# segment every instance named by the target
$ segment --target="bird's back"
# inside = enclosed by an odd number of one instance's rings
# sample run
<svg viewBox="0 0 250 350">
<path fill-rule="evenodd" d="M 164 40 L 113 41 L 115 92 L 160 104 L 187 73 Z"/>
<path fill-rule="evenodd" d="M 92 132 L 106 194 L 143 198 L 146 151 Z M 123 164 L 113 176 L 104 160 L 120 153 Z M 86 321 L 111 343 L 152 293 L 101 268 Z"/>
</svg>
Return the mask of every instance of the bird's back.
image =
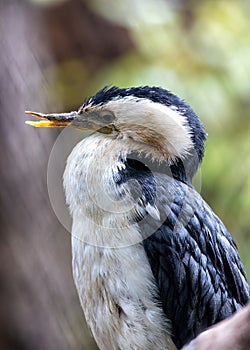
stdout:
<svg viewBox="0 0 250 350">
<path fill-rule="evenodd" d="M 172 323 L 173 337 L 178 349 L 202 331 L 211 325 L 229 316 L 247 303 L 250 297 L 250 291 L 245 272 L 234 242 L 224 225 L 207 204 L 193 188 L 181 182 L 162 174 L 156 174 L 155 178 L 158 195 L 158 207 L 162 217 L 167 212 L 164 222 L 154 233 L 145 239 L 143 243 L 151 268 L 159 289 L 159 297 L 164 311 Z"/>
</svg>

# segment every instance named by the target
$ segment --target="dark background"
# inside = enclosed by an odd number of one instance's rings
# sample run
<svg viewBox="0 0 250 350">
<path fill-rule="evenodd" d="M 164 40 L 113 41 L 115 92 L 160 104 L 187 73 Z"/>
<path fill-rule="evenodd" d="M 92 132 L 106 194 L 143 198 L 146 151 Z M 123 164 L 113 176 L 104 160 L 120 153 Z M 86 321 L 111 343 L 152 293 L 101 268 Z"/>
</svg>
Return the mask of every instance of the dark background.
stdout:
<svg viewBox="0 0 250 350">
<path fill-rule="evenodd" d="M 48 161 L 51 149 L 59 133 L 57 130 L 38 130 L 25 125 L 24 109 L 39 110 L 44 112 L 69 111 L 76 108 L 89 96 L 105 85 L 114 84 L 119 86 L 158 85 L 171 90 L 186 100 L 200 116 L 208 132 L 208 139 L 204 162 L 197 182 L 203 196 L 225 223 L 239 246 L 241 257 L 250 274 L 250 158 L 249 154 L 250 144 L 250 27 L 249 16 L 250 6 L 248 1 L 216 1 L 118 0 L 56 0 L 0 0 L 0 174 L 1 178 L 0 207 L 1 240 L 0 251 L 1 303 L 0 326 L 0 349 L 95 349 L 94 341 L 89 335 L 72 280 L 71 265 L 70 235 L 57 220 L 49 201 L 46 182 Z"/>
</svg>

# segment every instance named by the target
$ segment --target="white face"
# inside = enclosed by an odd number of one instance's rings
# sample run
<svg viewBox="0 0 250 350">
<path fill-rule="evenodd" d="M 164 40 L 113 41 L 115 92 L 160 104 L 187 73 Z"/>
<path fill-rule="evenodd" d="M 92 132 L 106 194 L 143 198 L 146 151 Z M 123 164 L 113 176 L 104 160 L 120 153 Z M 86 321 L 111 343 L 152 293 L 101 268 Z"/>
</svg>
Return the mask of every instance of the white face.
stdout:
<svg viewBox="0 0 250 350">
<path fill-rule="evenodd" d="M 150 153 L 153 158 L 168 160 L 173 160 L 177 157 L 184 158 L 194 146 L 191 137 L 191 132 L 187 122 L 186 117 L 177 112 L 176 109 L 144 99 L 130 96 L 122 99 L 115 99 L 110 101 L 103 106 L 99 107 L 92 107 L 99 113 L 111 112 L 114 116 L 113 125 L 119 138 L 130 142 L 130 146 L 135 151 Z"/>
<path fill-rule="evenodd" d="M 145 98 L 140 98 L 133 96 L 128 96 L 121 98 L 117 97 L 102 105 L 84 105 L 77 111 L 68 113 L 52 114 L 46 114 L 28 111 L 25 113 L 33 115 L 41 119 L 39 122 L 27 121 L 27 124 L 37 127 L 61 127 L 70 126 L 87 130 L 97 131 L 101 134 L 105 134 L 117 139 L 120 141 L 119 147 L 125 154 L 131 152 L 138 152 L 159 161 L 163 160 L 173 162 L 176 158 L 187 159 L 191 155 L 194 150 L 194 145 L 192 139 L 192 133 L 185 115 L 181 114 L 179 110 L 174 106 L 168 106 L 151 101 Z"/>
</svg>

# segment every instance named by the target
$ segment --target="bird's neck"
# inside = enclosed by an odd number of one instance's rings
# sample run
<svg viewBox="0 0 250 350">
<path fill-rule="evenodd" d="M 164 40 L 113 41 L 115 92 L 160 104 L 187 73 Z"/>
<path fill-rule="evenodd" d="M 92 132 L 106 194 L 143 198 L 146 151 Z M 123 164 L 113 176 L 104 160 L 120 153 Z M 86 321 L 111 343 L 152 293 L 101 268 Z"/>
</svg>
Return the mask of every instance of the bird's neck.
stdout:
<svg viewBox="0 0 250 350">
<path fill-rule="evenodd" d="M 77 235 L 83 241 L 100 246 L 126 246 L 141 241 L 141 237 L 134 227 L 130 227 L 128 223 L 131 218 L 134 214 L 134 204 L 130 196 L 126 191 L 125 186 L 119 186 L 116 181 L 120 171 L 125 168 L 124 158 L 125 154 L 121 148 L 117 146 L 115 140 L 103 139 L 97 136 L 85 138 L 73 150 L 68 159 L 64 175 L 64 183 L 66 198 L 73 220 L 73 234 Z"/>
<path fill-rule="evenodd" d="M 170 178 L 174 178 L 184 182 L 188 182 L 185 165 L 176 163 L 169 165 L 167 161 L 157 162 L 140 153 L 128 149 L 127 145 L 119 140 L 105 137 L 97 134 L 89 137 L 80 142 L 73 150 L 68 159 L 64 175 L 64 184 L 66 197 L 73 219 L 74 225 L 73 230 L 84 240 L 97 245 L 112 245 L 126 246 L 142 240 L 137 230 L 131 230 L 131 222 L 135 222 L 136 217 L 141 214 L 142 202 L 151 207 L 151 214 L 157 219 L 157 212 L 154 216 L 154 203 L 156 198 L 155 181 L 155 173 L 165 173 Z M 84 227 L 92 227 L 94 232 L 101 233 L 94 236 L 85 236 L 92 230 L 85 230 L 79 226 L 84 222 Z"/>
</svg>

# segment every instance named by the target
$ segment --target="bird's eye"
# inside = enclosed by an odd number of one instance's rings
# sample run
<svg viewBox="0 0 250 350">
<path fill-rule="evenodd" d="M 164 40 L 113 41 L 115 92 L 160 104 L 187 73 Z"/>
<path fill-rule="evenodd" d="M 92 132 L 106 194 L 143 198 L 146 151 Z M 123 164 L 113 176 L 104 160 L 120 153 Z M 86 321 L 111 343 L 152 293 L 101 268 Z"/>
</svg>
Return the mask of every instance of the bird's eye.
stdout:
<svg viewBox="0 0 250 350">
<path fill-rule="evenodd" d="M 99 117 L 102 122 L 102 123 L 109 124 L 115 119 L 114 114 L 112 112 L 108 111 L 104 111 L 100 113 Z"/>
</svg>

